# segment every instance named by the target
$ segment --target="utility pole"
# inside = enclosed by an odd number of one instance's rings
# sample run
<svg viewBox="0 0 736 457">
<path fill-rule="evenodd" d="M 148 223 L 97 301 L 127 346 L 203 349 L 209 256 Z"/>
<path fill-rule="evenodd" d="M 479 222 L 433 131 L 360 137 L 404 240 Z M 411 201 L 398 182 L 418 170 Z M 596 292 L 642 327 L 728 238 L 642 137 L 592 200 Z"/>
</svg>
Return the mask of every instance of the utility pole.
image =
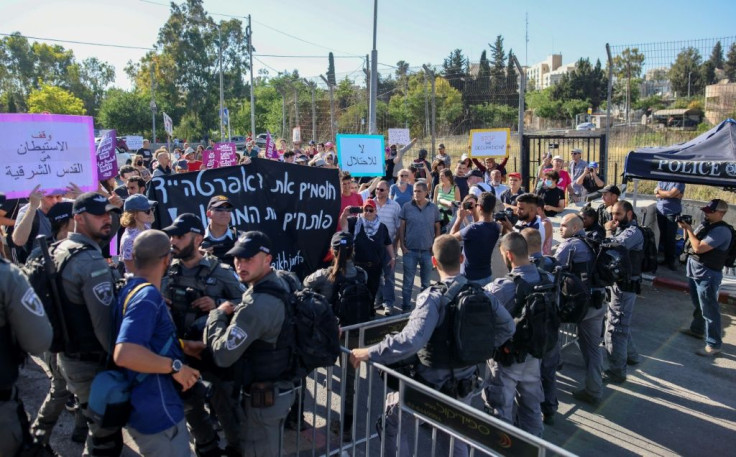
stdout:
<svg viewBox="0 0 736 457">
<path fill-rule="evenodd" d="M 320 75 L 320 77 L 325 83 L 328 86 L 330 103 L 330 134 L 331 132 L 330 140 L 334 141 L 335 137 L 334 126 L 335 128 L 334 119 L 334 96 L 333 92 L 334 90 L 334 86 L 330 84 L 329 80 L 323 75 Z"/>
<path fill-rule="evenodd" d="M 151 98 L 150 107 L 152 114 L 152 138 L 151 142 L 154 146 L 156 142 L 156 118 L 157 106 L 155 102 L 155 69 L 155 61 L 151 61 Z"/>
<path fill-rule="evenodd" d="M 284 138 L 287 136 L 285 135 L 286 129 L 286 91 L 280 86 L 276 86 L 276 90 L 281 94 L 282 98 L 282 124 L 281 137 Z"/>
<path fill-rule="evenodd" d="M 377 0 L 374 0 L 373 34 L 373 45 L 371 53 L 371 78 L 370 91 L 369 114 L 369 134 L 377 134 L 376 112 L 377 108 L 377 88 L 378 84 L 377 65 Z"/>
<path fill-rule="evenodd" d="M 303 78 L 304 83 L 310 88 L 311 96 L 312 118 L 312 140 L 315 141 L 317 137 L 316 132 L 316 114 L 315 95 L 316 83 Z"/>
<path fill-rule="evenodd" d="M 425 74 L 429 74 L 431 78 L 432 103 L 431 106 L 432 110 L 431 115 L 431 141 L 432 159 L 434 160 L 436 152 L 435 150 L 436 128 L 436 108 L 435 75 L 434 70 L 430 69 L 427 65 L 423 65 L 424 71 L 425 69 Z"/>
<path fill-rule="evenodd" d="M 526 76 L 523 68 L 520 64 L 515 54 L 512 54 L 514 64 L 519 72 L 520 78 L 519 90 L 518 119 L 518 124 L 517 131 L 518 129 L 520 151 L 522 151 L 523 144 L 524 124 L 525 90 L 526 92 Z"/>
<path fill-rule="evenodd" d="M 218 34 L 219 46 L 218 44 L 219 52 L 219 74 L 220 96 L 220 127 L 221 141 L 224 141 L 224 129 L 223 125 L 224 119 L 224 92 L 223 87 L 222 58 L 222 46 L 221 25 L 218 25 Z"/>
<path fill-rule="evenodd" d="M 366 81 L 366 97 L 368 116 L 370 120 L 371 100 L 371 78 L 372 76 L 370 72 L 370 60 L 369 55 L 366 55 L 365 60 L 365 67 L 363 70 L 365 75 Z M 365 123 L 365 119 L 361 119 L 361 128 Z M 364 133 L 369 133 L 368 131 Z"/>
<path fill-rule="evenodd" d="M 255 115 L 254 92 L 255 88 L 254 83 L 253 57 L 252 34 L 251 21 L 251 17 L 252 16 L 248 15 L 248 25 L 246 29 L 246 36 L 248 48 L 250 64 L 250 97 L 251 119 L 251 134 L 253 139 L 255 139 L 257 135 L 255 128 Z"/>
<path fill-rule="evenodd" d="M 425 136 L 430 133 L 429 114 L 429 104 L 427 91 L 426 87 L 427 81 L 427 73 L 426 70 L 423 74 L 424 82 L 423 86 L 425 99 Z"/>
</svg>

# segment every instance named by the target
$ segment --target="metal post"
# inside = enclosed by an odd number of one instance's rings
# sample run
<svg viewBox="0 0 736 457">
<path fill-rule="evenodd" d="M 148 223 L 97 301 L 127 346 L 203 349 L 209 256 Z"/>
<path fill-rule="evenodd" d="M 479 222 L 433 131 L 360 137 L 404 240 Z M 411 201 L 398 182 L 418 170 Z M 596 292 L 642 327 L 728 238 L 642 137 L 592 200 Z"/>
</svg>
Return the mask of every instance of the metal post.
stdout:
<svg viewBox="0 0 736 457">
<path fill-rule="evenodd" d="M 429 104 L 427 92 L 426 87 L 427 79 L 427 75 L 426 70 L 423 74 L 424 79 L 423 90 L 424 88 L 425 102 L 425 137 L 429 132 L 430 131 L 429 124 Z"/>
<path fill-rule="evenodd" d="M 311 94 L 312 119 L 312 141 L 316 141 L 317 136 L 316 135 L 316 114 L 315 95 L 316 83 L 305 80 L 305 83 L 309 86 Z"/>
<path fill-rule="evenodd" d="M 218 36 L 219 42 L 218 46 L 219 50 L 219 73 L 220 95 L 220 127 L 221 141 L 225 140 L 224 139 L 224 129 L 223 125 L 224 109 L 224 92 L 223 87 L 222 58 L 222 43 L 221 28 L 218 24 Z"/>
<path fill-rule="evenodd" d="M 526 75 L 515 54 L 511 54 L 515 65 L 520 76 L 518 114 L 518 127 L 517 127 L 519 138 L 519 149 L 521 154 L 524 131 L 524 116 L 526 81 Z"/>
<path fill-rule="evenodd" d="M 607 139 L 605 147 L 605 153 L 606 159 L 608 158 L 609 144 L 611 140 L 610 130 L 611 122 L 611 113 L 612 81 L 613 63 L 609 43 L 606 44 L 606 49 L 608 61 L 608 78 L 606 120 L 606 137 Z M 608 168 L 607 162 L 603 168 L 604 174 L 604 182 L 607 182 L 607 172 Z"/>
<path fill-rule="evenodd" d="M 431 78 L 430 82 L 431 84 L 432 98 L 431 109 L 432 107 L 431 116 L 431 142 L 432 160 L 434 160 L 436 153 L 435 149 L 436 131 L 436 90 L 435 81 L 436 79 L 434 71 L 427 66 L 428 65 L 423 65 L 425 72 L 429 74 Z"/>
<path fill-rule="evenodd" d="M 334 86 L 331 85 L 326 77 L 320 74 L 320 78 L 327 84 L 329 92 L 330 104 L 330 131 L 331 133 L 330 140 L 334 141 L 335 137 L 334 126 L 335 128 L 334 121 L 334 97 L 333 92 Z"/>
<path fill-rule="evenodd" d="M 255 139 L 257 134 L 255 130 L 255 114 L 254 93 L 254 89 L 255 91 L 253 72 L 254 74 L 253 65 L 253 53 L 252 38 L 251 17 L 252 16 L 248 15 L 248 25 L 246 31 L 247 40 L 250 64 L 250 82 L 251 86 L 250 93 L 251 117 L 251 134 L 253 139 Z"/>
<path fill-rule="evenodd" d="M 691 94 L 691 77 L 692 71 L 689 71 L 688 76 L 688 98 L 690 98 Z"/>
<path fill-rule="evenodd" d="M 281 94 L 282 98 L 282 124 L 281 137 L 285 138 L 286 124 L 286 94 L 282 87 L 276 87 L 276 90 Z"/>
<path fill-rule="evenodd" d="M 377 0 L 374 0 L 373 36 L 373 45 L 371 53 L 371 73 L 370 77 L 371 81 L 370 86 L 369 117 L 369 134 L 377 134 L 376 114 L 377 106 L 376 107 L 377 101 L 377 51 L 376 47 L 377 35 Z"/>
<path fill-rule="evenodd" d="M 155 150 L 156 136 L 156 117 L 157 107 L 155 101 L 155 73 L 154 68 L 156 63 L 152 61 L 151 66 L 151 98 L 150 107 L 152 114 L 152 138 L 151 142 L 154 146 Z"/>
</svg>

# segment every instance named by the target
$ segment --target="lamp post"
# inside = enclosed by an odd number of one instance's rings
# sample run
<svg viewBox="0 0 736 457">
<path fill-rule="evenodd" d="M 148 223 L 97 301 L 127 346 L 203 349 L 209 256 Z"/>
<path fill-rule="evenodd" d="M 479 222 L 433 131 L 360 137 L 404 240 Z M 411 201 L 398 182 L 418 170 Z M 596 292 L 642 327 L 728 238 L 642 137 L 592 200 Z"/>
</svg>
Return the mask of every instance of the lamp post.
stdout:
<svg viewBox="0 0 736 457">
<path fill-rule="evenodd" d="M 224 95 L 223 84 L 222 61 L 222 46 L 221 25 L 217 25 L 218 32 L 219 64 L 219 85 L 220 95 L 219 93 L 220 101 L 220 131 L 221 141 L 224 141 L 224 130 L 223 126 L 224 116 Z"/>
<path fill-rule="evenodd" d="M 371 53 L 370 85 L 369 122 L 369 134 L 377 134 L 376 114 L 377 92 L 378 79 L 377 76 L 377 51 L 376 47 L 377 23 L 377 4 L 378 0 L 374 0 L 373 34 L 373 45 Z"/>
</svg>

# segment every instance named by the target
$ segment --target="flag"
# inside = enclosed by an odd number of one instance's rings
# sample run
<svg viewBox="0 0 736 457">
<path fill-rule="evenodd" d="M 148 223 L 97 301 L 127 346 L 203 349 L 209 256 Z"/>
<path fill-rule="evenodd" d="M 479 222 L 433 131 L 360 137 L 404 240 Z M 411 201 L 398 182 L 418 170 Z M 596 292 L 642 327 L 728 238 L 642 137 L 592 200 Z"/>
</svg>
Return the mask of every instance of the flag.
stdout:
<svg viewBox="0 0 736 457">
<path fill-rule="evenodd" d="M 171 118 L 164 112 L 162 112 L 165 130 L 169 136 L 173 136 L 173 123 Z"/>
<path fill-rule="evenodd" d="M 228 108 L 223 108 L 222 113 L 222 119 L 223 123 L 229 125 L 229 112 Z"/>
<path fill-rule="evenodd" d="M 275 143 L 272 138 L 270 133 L 271 132 L 267 130 L 266 142 L 265 147 L 265 157 L 271 159 L 278 159 L 278 153 L 276 150 Z"/>
</svg>

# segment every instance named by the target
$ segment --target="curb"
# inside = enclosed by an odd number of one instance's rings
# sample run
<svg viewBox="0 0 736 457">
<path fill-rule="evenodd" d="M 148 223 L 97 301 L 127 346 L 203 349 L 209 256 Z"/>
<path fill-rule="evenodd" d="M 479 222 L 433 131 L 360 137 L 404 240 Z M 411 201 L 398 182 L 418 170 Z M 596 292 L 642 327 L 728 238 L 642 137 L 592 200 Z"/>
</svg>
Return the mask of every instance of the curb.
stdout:
<svg viewBox="0 0 736 457">
<path fill-rule="evenodd" d="M 687 282 L 677 280 L 669 278 L 659 277 L 654 277 L 651 283 L 655 286 L 663 287 L 684 292 L 689 292 L 689 286 Z M 719 293 L 718 301 L 723 304 L 736 305 L 736 293 L 725 291 Z"/>
</svg>

